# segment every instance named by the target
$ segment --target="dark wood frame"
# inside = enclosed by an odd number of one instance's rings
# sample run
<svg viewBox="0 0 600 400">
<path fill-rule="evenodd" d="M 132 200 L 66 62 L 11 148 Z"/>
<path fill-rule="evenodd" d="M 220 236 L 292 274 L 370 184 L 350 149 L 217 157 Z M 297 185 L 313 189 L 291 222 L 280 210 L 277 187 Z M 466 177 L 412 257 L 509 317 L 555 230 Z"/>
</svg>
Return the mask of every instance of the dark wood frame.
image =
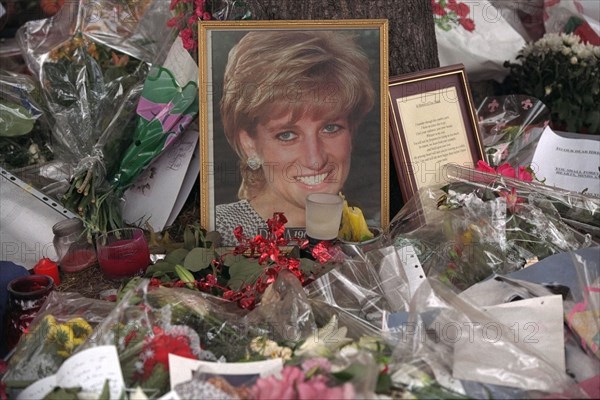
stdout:
<svg viewBox="0 0 600 400">
<path fill-rule="evenodd" d="M 411 199 L 416 192 L 426 185 L 421 185 L 415 174 L 415 167 L 411 161 L 409 146 L 414 139 L 414 133 L 406 130 L 403 125 L 402 116 L 398 106 L 398 100 L 407 99 L 412 96 L 418 95 L 425 99 L 433 93 L 442 101 L 446 101 L 449 103 L 458 102 L 460 117 L 464 125 L 464 132 L 459 133 L 466 136 L 470 158 L 460 162 L 464 166 L 474 166 L 479 159 L 483 160 L 484 152 L 472 98 L 465 70 L 464 65 L 458 64 L 398 76 L 390 77 L 388 92 L 389 97 L 390 137 L 393 154 L 393 160 L 398 176 L 400 188 L 404 203 Z M 446 90 L 451 87 L 456 89 L 457 98 L 451 102 L 444 96 Z M 442 180 L 445 175 L 443 170 L 438 170 L 439 176 Z M 449 114 L 454 111 L 449 109 Z"/>
</svg>

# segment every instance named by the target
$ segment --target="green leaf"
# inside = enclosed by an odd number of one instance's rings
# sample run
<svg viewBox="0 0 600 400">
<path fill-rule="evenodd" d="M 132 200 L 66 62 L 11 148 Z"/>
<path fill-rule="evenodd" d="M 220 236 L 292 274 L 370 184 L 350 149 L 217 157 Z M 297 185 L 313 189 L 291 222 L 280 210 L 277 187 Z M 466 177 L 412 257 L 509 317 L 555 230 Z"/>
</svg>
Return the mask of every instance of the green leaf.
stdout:
<svg viewBox="0 0 600 400">
<path fill-rule="evenodd" d="M 146 271 L 145 276 L 148 277 L 158 277 L 166 274 L 175 272 L 175 265 L 163 260 L 159 260 L 154 264 L 149 266 Z"/>
<path fill-rule="evenodd" d="M 189 252 L 189 250 L 181 248 L 180 249 L 176 249 L 170 252 L 166 255 L 164 260 L 172 264 L 183 264 L 184 261 Z"/>
<path fill-rule="evenodd" d="M 245 284 L 253 284 L 262 273 L 263 271 L 263 266 L 259 265 L 257 259 L 250 258 L 242 256 L 226 256 L 226 264 L 229 268 L 230 279 L 227 286 L 234 290 L 238 290 Z"/>
<path fill-rule="evenodd" d="M 187 269 L 193 272 L 197 272 L 205 268 L 210 265 L 212 261 L 215 257 L 215 253 L 213 249 L 198 247 L 191 249 L 184 260 L 183 264 Z"/>
<path fill-rule="evenodd" d="M 183 248 L 188 250 L 192 250 L 194 248 L 198 245 L 196 238 L 196 236 L 190 227 L 186 227 L 184 231 L 183 238 L 184 243 Z"/>
<path fill-rule="evenodd" d="M 36 120 L 30 112 L 24 107 L 16 103 L 4 101 L 0 101 L 0 136 L 9 137 L 13 137 L 25 135 L 32 130 Z"/>
<path fill-rule="evenodd" d="M 104 383 L 102 391 L 98 400 L 110 400 L 110 390 L 109 381 L 107 378 Z"/>
</svg>

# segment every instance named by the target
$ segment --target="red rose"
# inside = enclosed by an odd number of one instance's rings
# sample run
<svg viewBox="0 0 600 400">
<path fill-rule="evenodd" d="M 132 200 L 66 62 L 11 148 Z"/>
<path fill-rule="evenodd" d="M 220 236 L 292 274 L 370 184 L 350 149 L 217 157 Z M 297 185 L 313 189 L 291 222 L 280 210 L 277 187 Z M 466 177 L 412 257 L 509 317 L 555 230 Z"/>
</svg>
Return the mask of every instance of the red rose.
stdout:
<svg viewBox="0 0 600 400">
<path fill-rule="evenodd" d="M 463 18 L 459 19 L 459 22 L 464 29 L 470 32 L 474 31 L 475 27 L 475 24 L 473 20 L 469 18 Z"/>
<path fill-rule="evenodd" d="M 435 15 L 442 16 L 446 15 L 446 11 L 441 7 L 439 3 L 434 3 L 432 4 L 433 14 Z"/>
<path fill-rule="evenodd" d="M 463 18 L 468 16 L 470 11 L 470 9 L 466 4 L 462 3 L 458 4 L 450 4 L 448 5 L 448 9 L 456 13 L 459 17 Z"/>
</svg>

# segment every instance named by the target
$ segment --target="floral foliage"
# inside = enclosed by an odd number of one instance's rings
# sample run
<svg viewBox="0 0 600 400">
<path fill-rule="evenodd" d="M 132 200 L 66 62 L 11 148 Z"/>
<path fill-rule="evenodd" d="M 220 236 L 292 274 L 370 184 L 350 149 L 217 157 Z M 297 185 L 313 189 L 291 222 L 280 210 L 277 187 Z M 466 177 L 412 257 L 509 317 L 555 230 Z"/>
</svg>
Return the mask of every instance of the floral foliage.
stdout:
<svg viewBox="0 0 600 400">
<path fill-rule="evenodd" d="M 541 100 L 551 111 L 551 120 L 555 129 L 566 130 L 573 132 L 600 134 L 600 46 L 583 43 L 578 35 L 549 33 L 534 43 L 529 43 L 519 52 L 516 63 L 505 62 L 505 67 L 510 68 L 507 84 L 512 92 L 529 95 Z"/>
<path fill-rule="evenodd" d="M 167 27 L 176 29 L 183 43 L 184 48 L 189 51 L 192 56 L 197 60 L 198 38 L 198 22 L 202 20 L 207 21 L 215 19 L 245 19 L 249 18 L 249 13 L 246 9 L 246 5 L 241 1 L 198 0 L 171 0 L 170 8 L 174 15 L 167 23 Z"/>
<path fill-rule="evenodd" d="M 282 270 L 289 270 L 303 285 L 308 277 L 302 269 L 299 258 L 292 257 L 281 248 L 290 245 L 290 241 L 295 241 L 302 248 L 308 247 L 308 240 L 288 239 L 284 238 L 286 218 L 282 213 L 275 213 L 273 217 L 266 222 L 270 233 L 265 237 L 258 235 L 251 237 L 245 236 L 241 225 L 234 229 L 234 235 L 239 243 L 231 253 L 227 253 L 213 261 L 217 270 L 224 265 L 224 258 L 229 254 L 236 256 L 245 256 L 256 259 L 263 272 L 253 283 L 245 282 L 238 290 L 226 289 L 223 293 L 223 298 L 236 302 L 244 309 L 253 309 L 257 302 L 257 297 L 265 291 L 267 287 L 273 283 Z M 217 282 L 214 276 L 210 275 L 198 284 L 209 287 L 215 286 Z"/>
<path fill-rule="evenodd" d="M 445 31 L 449 31 L 455 26 L 461 26 L 466 30 L 470 32 L 475 31 L 475 24 L 473 19 L 469 18 L 470 8 L 466 2 L 459 2 L 456 0 L 431 0 L 434 18 L 434 20 L 437 26 Z"/>
</svg>

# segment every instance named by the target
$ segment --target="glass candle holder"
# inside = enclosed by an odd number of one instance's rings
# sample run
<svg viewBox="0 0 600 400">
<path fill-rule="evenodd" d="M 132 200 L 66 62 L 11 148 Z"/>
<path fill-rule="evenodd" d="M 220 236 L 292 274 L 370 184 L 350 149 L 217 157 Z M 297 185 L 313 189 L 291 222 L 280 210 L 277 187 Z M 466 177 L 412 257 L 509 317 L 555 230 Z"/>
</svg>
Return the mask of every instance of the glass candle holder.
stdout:
<svg viewBox="0 0 600 400">
<path fill-rule="evenodd" d="M 149 248 L 142 229 L 138 228 L 124 228 L 111 231 L 98 236 L 96 240 L 96 249 L 98 262 L 105 276 L 110 279 L 120 279 L 127 278 L 144 273 L 149 265 L 150 261 Z"/>
<path fill-rule="evenodd" d="M 7 347 L 8 351 L 12 350 L 18 342 L 21 336 L 27 329 L 39 310 L 54 287 L 54 281 L 49 275 L 31 275 L 23 276 L 10 281 L 7 287 L 8 293 L 8 300 L 6 318 L 6 325 Z"/>
<path fill-rule="evenodd" d="M 306 220 L 306 235 L 310 238 L 318 240 L 332 240 L 337 238 L 341 220 L 343 204 L 343 198 L 337 194 L 323 193 L 311 193 L 306 198 L 305 214 Z"/>
</svg>

